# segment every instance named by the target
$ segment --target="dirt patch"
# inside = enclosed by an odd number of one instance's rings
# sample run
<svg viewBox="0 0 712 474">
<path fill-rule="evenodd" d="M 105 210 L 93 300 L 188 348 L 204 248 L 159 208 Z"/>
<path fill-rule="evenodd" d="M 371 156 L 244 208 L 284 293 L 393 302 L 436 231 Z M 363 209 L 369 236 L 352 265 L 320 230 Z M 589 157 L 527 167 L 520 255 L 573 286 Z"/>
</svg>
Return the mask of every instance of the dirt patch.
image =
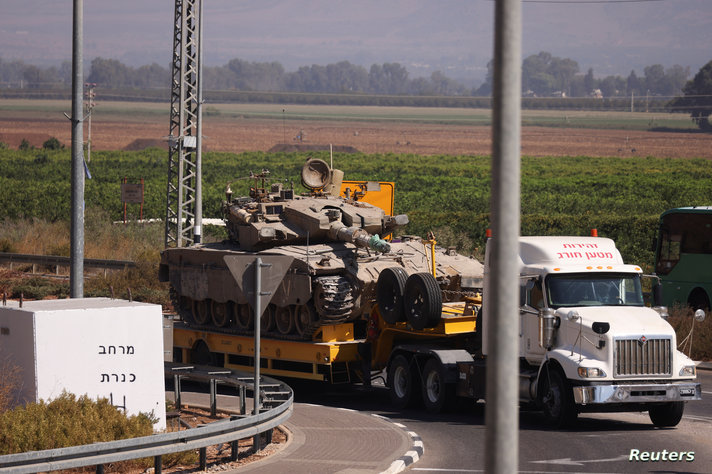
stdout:
<svg viewBox="0 0 712 474">
<path fill-rule="evenodd" d="M 491 127 L 399 122 L 363 122 L 248 119 L 237 117 L 212 116 L 204 118 L 204 149 L 208 151 L 229 152 L 261 151 L 265 152 L 286 151 L 301 151 L 301 147 L 327 147 L 330 143 L 338 150 L 348 151 L 355 150 L 370 154 L 400 153 L 423 155 L 490 155 L 492 146 Z M 584 156 L 627 157 L 712 158 L 712 134 L 662 131 L 601 130 L 570 128 L 523 127 L 521 139 L 522 154 L 528 156 Z M 95 118 L 92 127 L 92 150 L 140 149 L 147 146 L 166 146 L 165 138 L 168 134 L 167 116 L 130 121 L 114 121 Z M 15 120 L 4 116 L 0 121 L 0 140 L 15 149 L 25 139 L 38 148 L 48 138 L 53 136 L 66 145 L 71 144 L 71 126 L 66 119 Z M 296 143 L 294 136 L 306 137 L 305 143 Z"/>
</svg>

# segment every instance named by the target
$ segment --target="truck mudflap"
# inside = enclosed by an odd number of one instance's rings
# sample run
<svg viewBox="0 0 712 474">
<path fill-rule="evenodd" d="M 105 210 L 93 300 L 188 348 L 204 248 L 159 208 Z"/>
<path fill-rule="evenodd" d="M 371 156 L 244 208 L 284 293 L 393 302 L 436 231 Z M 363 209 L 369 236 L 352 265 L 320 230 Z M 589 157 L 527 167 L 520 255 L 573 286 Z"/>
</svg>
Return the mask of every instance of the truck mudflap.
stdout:
<svg viewBox="0 0 712 474">
<path fill-rule="evenodd" d="M 701 400 L 701 387 L 700 383 L 689 382 L 685 383 L 645 384 L 623 385 L 611 385 L 577 386 L 573 387 L 574 400 L 577 405 L 598 404 L 644 403 L 651 402 L 671 402 L 695 400 Z"/>
</svg>

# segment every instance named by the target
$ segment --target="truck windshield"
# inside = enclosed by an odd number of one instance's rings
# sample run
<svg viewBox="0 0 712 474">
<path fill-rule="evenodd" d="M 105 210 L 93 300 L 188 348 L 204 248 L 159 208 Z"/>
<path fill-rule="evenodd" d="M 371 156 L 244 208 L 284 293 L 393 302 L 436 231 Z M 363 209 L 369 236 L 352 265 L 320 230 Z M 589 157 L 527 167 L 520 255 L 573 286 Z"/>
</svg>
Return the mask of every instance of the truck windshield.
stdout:
<svg viewBox="0 0 712 474">
<path fill-rule="evenodd" d="M 640 275 L 634 274 L 588 273 L 584 274 L 572 274 L 550 275 L 546 280 L 546 290 L 549 306 L 553 308 L 572 306 L 640 306 L 644 306 Z"/>
</svg>

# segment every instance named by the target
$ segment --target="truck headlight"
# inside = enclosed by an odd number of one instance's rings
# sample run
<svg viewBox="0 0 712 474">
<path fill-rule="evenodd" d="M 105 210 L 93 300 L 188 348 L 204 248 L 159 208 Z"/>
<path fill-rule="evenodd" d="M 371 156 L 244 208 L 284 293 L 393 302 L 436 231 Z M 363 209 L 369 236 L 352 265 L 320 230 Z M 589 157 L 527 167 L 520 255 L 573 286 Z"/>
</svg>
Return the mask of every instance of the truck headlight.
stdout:
<svg viewBox="0 0 712 474">
<path fill-rule="evenodd" d="M 696 375 L 696 366 L 693 365 L 683 366 L 679 373 L 680 376 L 686 376 L 695 377 Z"/>
<path fill-rule="evenodd" d="M 578 367 L 578 373 L 579 377 L 584 378 L 597 378 L 606 376 L 605 372 L 601 368 L 587 367 Z"/>
</svg>

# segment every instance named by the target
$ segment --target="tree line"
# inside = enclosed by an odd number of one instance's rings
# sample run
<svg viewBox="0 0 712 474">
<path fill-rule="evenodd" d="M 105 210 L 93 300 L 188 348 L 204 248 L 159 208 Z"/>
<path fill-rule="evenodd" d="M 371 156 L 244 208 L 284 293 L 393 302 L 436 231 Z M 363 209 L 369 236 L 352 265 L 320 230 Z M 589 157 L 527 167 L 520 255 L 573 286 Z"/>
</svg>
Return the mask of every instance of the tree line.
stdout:
<svg viewBox="0 0 712 474">
<path fill-rule="evenodd" d="M 279 62 L 255 62 L 235 58 L 222 66 L 203 67 L 203 89 L 216 91 L 291 92 L 342 94 L 379 94 L 392 95 L 488 97 L 492 90 L 493 61 L 488 62 L 488 72 L 484 83 L 478 87 L 470 88 L 438 71 L 434 72 L 428 77 L 411 77 L 405 67 L 398 63 L 373 64 L 368 68 L 345 61 L 330 64 L 303 66 L 289 73 Z M 589 68 L 585 74 L 581 73 L 577 62 L 569 58 L 558 58 L 546 51 L 524 58 L 522 65 L 522 95 L 532 97 L 603 97 L 658 96 L 671 97 L 680 94 L 690 74 L 689 68 L 678 65 L 666 68 L 659 64 L 645 67 L 641 76 L 634 70 L 626 77 L 618 76 L 595 77 L 593 69 Z M 167 89 L 171 82 L 171 68 L 154 63 L 136 68 L 124 64 L 117 60 L 98 57 L 92 60 L 85 80 L 106 89 Z M 0 57 L 0 87 L 36 90 L 63 89 L 71 86 L 71 64 L 68 60 L 60 66 L 43 68 L 27 64 L 20 60 L 4 61 Z"/>
</svg>

